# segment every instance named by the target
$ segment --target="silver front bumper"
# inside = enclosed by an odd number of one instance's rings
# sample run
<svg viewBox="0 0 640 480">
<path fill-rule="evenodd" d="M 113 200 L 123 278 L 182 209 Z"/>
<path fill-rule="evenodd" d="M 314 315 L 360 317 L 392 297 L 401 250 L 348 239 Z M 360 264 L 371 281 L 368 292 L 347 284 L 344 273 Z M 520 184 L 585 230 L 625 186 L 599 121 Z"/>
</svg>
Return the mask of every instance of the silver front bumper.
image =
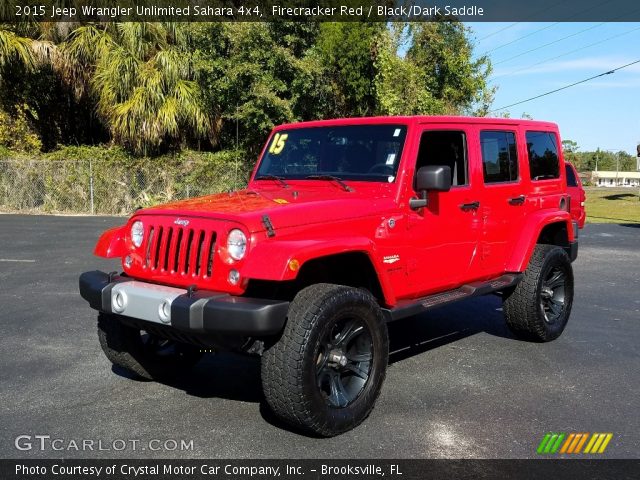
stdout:
<svg viewBox="0 0 640 480">
<path fill-rule="evenodd" d="M 114 285 L 111 291 L 111 306 L 112 312 L 129 317 L 167 325 L 171 323 L 171 305 L 176 298 L 187 293 L 187 290 L 178 288 L 152 284 L 132 280 L 127 282 L 118 283 Z"/>
</svg>

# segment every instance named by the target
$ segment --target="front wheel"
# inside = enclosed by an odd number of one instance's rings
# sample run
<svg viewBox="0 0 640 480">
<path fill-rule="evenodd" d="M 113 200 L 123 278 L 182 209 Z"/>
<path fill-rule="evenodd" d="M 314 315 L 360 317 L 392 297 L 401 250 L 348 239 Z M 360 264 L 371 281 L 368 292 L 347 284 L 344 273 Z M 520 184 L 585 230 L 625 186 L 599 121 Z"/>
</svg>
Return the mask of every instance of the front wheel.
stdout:
<svg viewBox="0 0 640 480">
<path fill-rule="evenodd" d="M 380 392 L 385 375 L 388 358 L 388 337 L 386 324 L 376 300 L 365 290 L 330 284 L 316 284 L 301 290 L 290 306 L 287 324 L 280 340 L 264 353 L 262 360 L 262 382 L 266 399 L 273 411 L 286 422 L 321 436 L 334 436 L 356 427 L 369 415 Z"/>
<path fill-rule="evenodd" d="M 186 370 L 194 366 L 203 355 L 196 347 L 166 339 L 161 338 L 145 331 L 123 324 L 117 315 L 100 313 L 98 317 L 98 335 L 101 347 L 109 360 L 115 365 L 122 367 L 138 377 L 149 380 L 171 380 Z"/>
<path fill-rule="evenodd" d="M 555 339 L 561 335 L 565 328 L 571 311 L 574 291 L 574 282 L 572 266 L 569 257 L 561 247 L 539 243 L 535 248 L 523 278 L 512 292 L 505 297 L 503 308 L 506 321 L 510 329 L 518 336 L 536 341 L 547 342 Z"/>
</svg>

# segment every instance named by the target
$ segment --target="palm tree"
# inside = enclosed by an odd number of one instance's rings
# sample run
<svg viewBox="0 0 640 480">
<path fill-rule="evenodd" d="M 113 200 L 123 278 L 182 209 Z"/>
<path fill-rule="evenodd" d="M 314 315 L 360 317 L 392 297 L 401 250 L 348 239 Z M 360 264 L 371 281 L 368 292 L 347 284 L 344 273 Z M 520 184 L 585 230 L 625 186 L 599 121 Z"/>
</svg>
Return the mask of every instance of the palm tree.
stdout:
<svg viewBox="0 0 640 480">
<path fill-rule="evenodd" d="M 24 67 L 29 71 L 45 65 L 55 65 L 59 63 L 59 52 L 56 46 L 52 41 L 45 39 L 43 28 L 44 24 L 37 24 L 36 23 L 19 25 L 19 29 L 15 31 L 4 28 L 0 25 L 0 68 L 12 63 L 17 63 Z"/>
<path fill-rule="evenodd" d="M 79 94 L 88 93 L 95 97 L 97 114 L 104 120 L 116 142 L 127 145 L 140 154 L 157 148 L 164 143 L 184 138 L 184 131 L 190 132 L 192 138 L 214 137 L 216 123 L 211 120 L 204 105 L 199 87 L 195 80 L 195 72 L 184 26 L 167 23 L 112 23 L 85 25 L 75 28 L 62 47 L 64 61 L 58 63 L 64 77 L 74 86 Z"/>
<path fill-rule="evenodd" d="M 33 68 L 36 62 L 36 58 L 32 49 L 32 40 L 27 38 L 21 37 L 10 31 L 0 28 L 0 67 L 2 67 L 13 61 L 17 61 L 23 64 L 29 68 Z"/>
</svg>

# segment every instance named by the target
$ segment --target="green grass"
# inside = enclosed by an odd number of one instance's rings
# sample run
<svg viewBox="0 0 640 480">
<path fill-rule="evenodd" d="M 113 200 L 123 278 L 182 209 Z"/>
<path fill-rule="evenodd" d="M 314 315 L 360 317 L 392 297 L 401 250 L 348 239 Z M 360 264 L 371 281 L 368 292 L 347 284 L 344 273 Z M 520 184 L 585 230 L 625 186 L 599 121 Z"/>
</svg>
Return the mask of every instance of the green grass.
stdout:
<svg viewBox="0 0 640 480">
<path fill-rule="evenodd" d="M 640 205 L 639 196 L 640 190 L 637 188 L 604 188 L 586 187 L 586 210 L 588 223 L 640 223 Z"/>
</svg>

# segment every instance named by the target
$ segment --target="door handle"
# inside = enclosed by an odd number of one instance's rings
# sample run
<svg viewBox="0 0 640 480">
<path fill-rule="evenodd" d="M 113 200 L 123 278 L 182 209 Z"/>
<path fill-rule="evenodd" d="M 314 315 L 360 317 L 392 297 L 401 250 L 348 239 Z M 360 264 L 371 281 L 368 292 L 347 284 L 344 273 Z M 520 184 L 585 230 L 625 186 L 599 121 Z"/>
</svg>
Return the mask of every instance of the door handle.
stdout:
<svg viewBox="0 0 640 480">
<path fill-rule="evenodd" d="M 525 195 L 519 195 L 521 196 L 511 198 L 508 200 L 509 204 L 514 205 L 520 205 L 524 204 L 525 200 Z"/>
<path fill-rule="evenodd" d="M 480 202 L 478 201 L 474 201 L 474 202 L 459 204 L 460 209 L 461 209 L 465 211 L 470 210 L 475 210 L 479 208 L 480 206 Z"/>
</svg>

